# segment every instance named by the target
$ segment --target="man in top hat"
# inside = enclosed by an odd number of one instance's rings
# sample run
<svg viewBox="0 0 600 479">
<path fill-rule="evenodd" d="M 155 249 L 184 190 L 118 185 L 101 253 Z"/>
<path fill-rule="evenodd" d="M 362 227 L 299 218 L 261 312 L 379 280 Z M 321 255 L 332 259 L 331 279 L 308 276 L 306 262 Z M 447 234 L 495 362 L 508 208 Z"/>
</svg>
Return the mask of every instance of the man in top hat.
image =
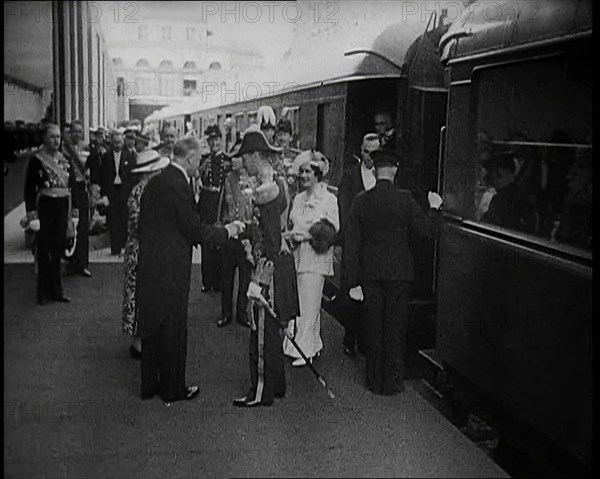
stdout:
<svg viewBox="0 0 600 479">
<path fill-rule="evenodd" d="M 203 158 L 199 171 L 200 175 L 201 188 L 198 205 L 201 219 L 205 224 L 213 225 L 220 221 L 220 214 L 223 202 L 223 188 L 227 172 L 226 167 L 227 159 L 221 149 L 222 134 L 218 125 L 211 125 L 204 131 L 211 152 Z M 219 291 L 221 283 L 221 258 L 220 245 L 206 243 L 201 245 L 202 249 L 202 261 L 201 266 L 202 272 L 203 292 L 213 291 Z"/>
<path fill-rule="evenodd" d="M 358 194 L 351 207 L 345 231 L 345 268 L 350 289 L 349 296 L 356 301 L 363 302 L 363 310 L 365 330 L 366 366 L 366 387 L 376 394 L 388 395 L 403 391 L 404 363 L 408 315 L 408 297 L 413 276 L 413 265 L 407 237 L 408 230 L 413 230 L 424 236 L 433 237 L 438 233 L 442 218 L 439 210 L 443 200 L 437 193 L 429 192 L 428 197 L 430 209 L 427 214 L 415 203 L 409 191 L 397 189 L 393 184 L 401 157 L 391 150 L 377 150 L 370 154 L 374 164 L 377 182 L 372 189 Z"/>
<path fill-rule="evenodd" d="M 250 338 L 250 387 L 246 395 L 233 401 L 235 406 L 242 407 L 271 406 L 276 397 L 284 397 L 286 387 L 283 357 L 282 339 L 279 333 L 280 327 L 279 321 L 285 325 L 299 314 L 298 296 L 294 270 L 285 269 L 280 253 L 282 246 L 282 238 L 280 226 L 280 216 L 287 206 L 282 181 L 274 176 L 273 162 L 279 158 L 280 149 L 271 146 L 261 131 L 247 130 L 244 134 L 241 146 L 232 156 L 242 157 L 246 171 L 249 176 L 248 181 L 243 186 L 243 191 L 251 198 L 254 205 L 254 216 L 247 226 L 246 235 L 243 239 L 248 257 L 253 269 L 252 278 L 247 294 L 253 304 L 249 310 L 251 327 Z M 272 316 L 273 311 L 277 317 Z"/>
</svg>

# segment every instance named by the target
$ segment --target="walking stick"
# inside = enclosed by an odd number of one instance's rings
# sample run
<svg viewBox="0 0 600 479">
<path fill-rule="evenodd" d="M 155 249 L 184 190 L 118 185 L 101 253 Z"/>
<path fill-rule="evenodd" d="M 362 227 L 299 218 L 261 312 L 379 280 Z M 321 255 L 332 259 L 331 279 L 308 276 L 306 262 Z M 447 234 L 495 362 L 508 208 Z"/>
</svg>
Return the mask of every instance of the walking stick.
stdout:
<svg viewBox="0 0 600 479">
<path fill-rule="evenodd" d="M 319 383 L 325 388 L 328 395 L 331 399 L 335 399 L 335 396 L 331 390 L 327 385 L 324 378 L 316 369 L 312 364 L 309 359 L 302 350 L 291 335 L 284 329 L 277 319 L 275 312 L 271 307 L 264 297 L 261 295 L 259 298 L 253 297 L 252 300 L 257 301 L 264 307 L 272 318 L 290 341 L 301 356 L 309 367 L 316 377 Z"/>
</svg>

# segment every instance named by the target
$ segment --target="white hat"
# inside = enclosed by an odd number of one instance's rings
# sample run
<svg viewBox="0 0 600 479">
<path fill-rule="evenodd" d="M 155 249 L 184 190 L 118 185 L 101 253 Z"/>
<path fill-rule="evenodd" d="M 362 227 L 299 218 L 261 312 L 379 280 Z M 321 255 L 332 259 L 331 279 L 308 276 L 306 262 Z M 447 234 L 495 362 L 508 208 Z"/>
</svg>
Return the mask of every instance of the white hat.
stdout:
<svg viewBox="0 0 600 479">
<path fill-rule="evenodd" d="M 298 154 L 298 156 L 294 159 L 293 164 L 298 171 L 299 171 L 303 164 L 308 163 L 318 168 L 321 172 L 323 176 L 326 176 L 329 171 L 329 162 L 325 156 L 321 153 L 317 151 L 313 150 L 305 150 Z"/>
<path fill-rule="evenodd" d="M 155 150 L 144 150 L 137 155 L 136 167 L 132 171 L 132 173 L 147 173 L 151 172 L 158 171 L 166 167 L 170 162 L 169 158 L 163 157 Z"/>
</svg>

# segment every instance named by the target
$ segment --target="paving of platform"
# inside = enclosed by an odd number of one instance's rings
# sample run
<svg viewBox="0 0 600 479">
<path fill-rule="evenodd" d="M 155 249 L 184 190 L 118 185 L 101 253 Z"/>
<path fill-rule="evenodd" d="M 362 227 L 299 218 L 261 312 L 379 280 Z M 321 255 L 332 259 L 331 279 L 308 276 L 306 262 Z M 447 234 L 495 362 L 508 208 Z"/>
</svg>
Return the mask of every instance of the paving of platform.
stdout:
<svg viewBox="0 0 600 479">
<path fill-rule="evenodd" d="M 200 293 L 200 267 L 194 265 L 190 302 L 187 380 L 200 385 L 201 393 L 197 400 L 166 407 L 157 399 L 143 402 L 139 398 L 139 363 L 128 356 L 128 341 L 120 333 L 121 265 L 97 263 L 92 278 L 65 277 L 64 288 L 74 301 L 70 304 L 50 304 L 42 308 L 35 303 L 33 266 L 29 264 L 5 264 L 4 367 L 5 477 L 109 478 L 230 477 L 507 477 L 505 472 L 463 435 L 413 389 L 409 381 L 405 393 L 391 397 L 375 396 L 363 388 L 364 359 L 343 356 L 340 346 L 343 330 L 337 321 L 325 314 L 322 320 L 323 354 L 315 363 L 337 396 L 331 400 L 308 369 L 286 366 L 288 389 L 286 399 L 278 400 L 273 407 L 247 410 L 234 408 L 230 401 L 248 387 L 247 349 L 249 331 L 234 324 L 220 330 L 214 324 L 219 312 L 219 295 Z"/>
</svg>

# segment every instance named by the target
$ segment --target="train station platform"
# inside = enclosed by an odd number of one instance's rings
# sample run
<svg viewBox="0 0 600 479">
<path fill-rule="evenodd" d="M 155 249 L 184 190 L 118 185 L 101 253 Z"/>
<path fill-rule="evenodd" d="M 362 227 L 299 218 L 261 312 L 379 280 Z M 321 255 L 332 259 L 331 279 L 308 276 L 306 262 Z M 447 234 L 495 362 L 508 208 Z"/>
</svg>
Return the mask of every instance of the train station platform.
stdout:
<svg viewBox="0 0 600 479">
<path fill-rule="evenodd" d="M 403 394 L 390 397 L 375 396 L 363 387 L 364 358 L 344 356 L 340 347 L 343 331 L 339 323 L 326 313 L 322 319 L 323 354 L 314 363 L 337 397 L 332 400 L 307 368 L 292 368 L 286 360 L 287 394 L 271 408 L 236 409 L 231 401 L 248 387 L 248 330 L 235 324 L 219 330 L 215 324 L 220 308 L 218 293 L 201 294 L 200 267 L 193 266 L 190 308 L 187 370 L 188 384 L 199 384 L 202 393 L 196 400 L 165 407 L 159 399 L 144 401 L 139 400 L 140 364 L 128 356 L 128 340 L 120 332 L 122 265 L 96 262 L 92 278 L 65 277 L 64 290 L 73 299 L 71 304 L 52 303 L 42 308 L 36 304 L 33 264 L 5 262 L 4 319 L 4 407 L 5 477 L 117 478 L 224 477 L 508 477 L 506 473 L 415 391 L 415 385 L 409 381 Z"/>
</svg>

